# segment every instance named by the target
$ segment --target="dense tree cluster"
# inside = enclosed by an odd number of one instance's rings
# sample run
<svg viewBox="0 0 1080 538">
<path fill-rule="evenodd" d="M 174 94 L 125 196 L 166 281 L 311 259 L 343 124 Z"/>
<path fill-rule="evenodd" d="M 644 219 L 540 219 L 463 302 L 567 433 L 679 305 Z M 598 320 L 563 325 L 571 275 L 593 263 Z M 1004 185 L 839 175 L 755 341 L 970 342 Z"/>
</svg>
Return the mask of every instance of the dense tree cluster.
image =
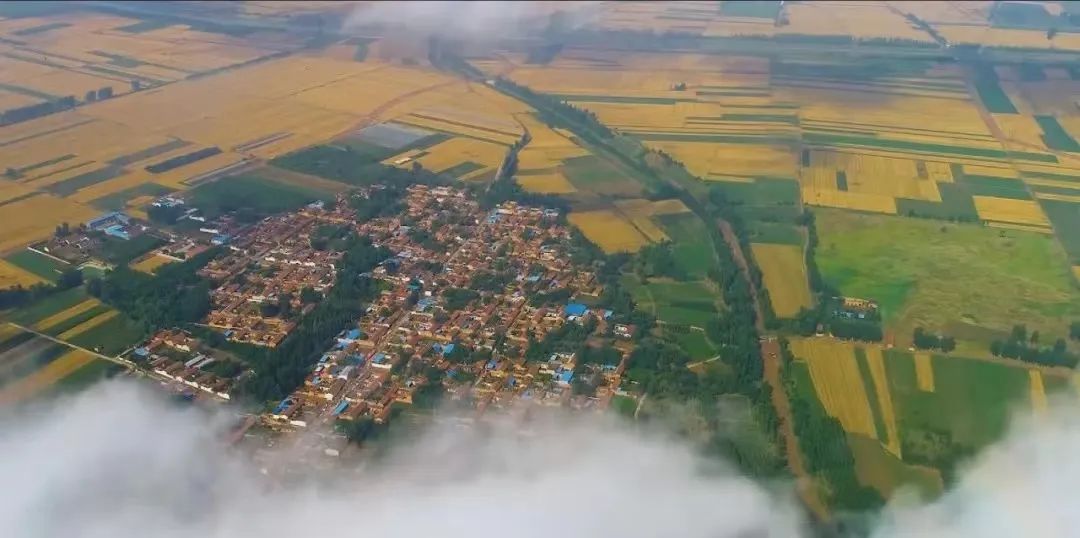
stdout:
<svg viewBox="0 0 1080 538">
<path fill-rule="evenodd" d="M 1080 361 L 1080 357 L 1068 351 L 1066 342 L 1063 338 L 1059 338 L 1050 346 L 1041 346 L 1039 331 L 1034 331 L 1029 334 L 1025 325 L 1015 325 L 1008 339 L 1002 340 L 996 340 L 991 343 L 990 349 L 993 355 L 1003 357 L 1017 359 L 1034 363 L 1055 366 L 1075 367 Z"/>
<path fill-rule="evenodd" d="M 195 273 L 219 253 L 219 249 L 211 249 L 183 262 L 162 266 L 153 276 L 122 266 L 109 271 L 101 279 L 92 279 L 87 282 L 87 291 L 93 296 L 125 313 L 147 334 L 159 329 L 201 320 L 209 311 L 211 306 L 210 293 L 210 283 Z"/>
<path fill-rule="evenodd" d="M 953 337 L 946 335 L 939 335 L 927 332 L 921 327 L 917 327 L 913 333 L 913 343 L 916 348 L 921 349 L 926 349 L 939 350 L 947 353 L 955 349 L 956 343 Z"/>
<path fill-rule="evenodd" d="M 20 285 L 9 288 L 0 289 L 0 310 L 22 307 L 58 292 L 80 286 L 83 282 L 83 273 L 77 269 L 73 268 L 63 272 L 54 285 L 38 283 L 26 288 Z"/>
</svg>

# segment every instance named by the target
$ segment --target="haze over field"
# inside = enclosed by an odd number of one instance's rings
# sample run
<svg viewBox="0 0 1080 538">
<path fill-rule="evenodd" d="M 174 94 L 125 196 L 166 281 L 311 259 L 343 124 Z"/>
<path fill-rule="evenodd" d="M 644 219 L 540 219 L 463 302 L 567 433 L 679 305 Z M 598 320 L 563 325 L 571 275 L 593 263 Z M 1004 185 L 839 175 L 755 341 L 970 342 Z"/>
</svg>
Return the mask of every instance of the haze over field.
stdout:
<svg viewBox="0 0 1080 538">
<path fill-rule="evenodd" d="M 161 398 L 129 383 L 109 382 L 66 402 L 0 421 L 0 476 L 5 476 L 6 497 L 0 507 L 0 526 L 21 537 L 70 536 L 102 537 L 181 536 L 279 537 L 305 535 L 366 536 L 417 536 L 436 532 L 445 536 L 544 536 L 697 537 L 802 536 L 800 517 L 785 488 L 765 488 L 694 457 L 685 446 L 599 418 L 561 418 L 536 424 L 534 437 L 513 436 L 508 428 L 496 427 L 488 439 L 460 431 L 436 430 L 352 483 L 344 481 L 271 489 L 250 463 L 214 444 L 222 421 L 165 404 Z M 1009 437 L 980 456 L 955 490 L 932 505 L 890 509 L 873 536 L 1069 536 L 1079 523 L 1070 507 L 1080 467 L 1070 455 L 1080 449 L 1080 421 L 1062 405 L 1038 424 L 1022 422 Z"/>
</svg>

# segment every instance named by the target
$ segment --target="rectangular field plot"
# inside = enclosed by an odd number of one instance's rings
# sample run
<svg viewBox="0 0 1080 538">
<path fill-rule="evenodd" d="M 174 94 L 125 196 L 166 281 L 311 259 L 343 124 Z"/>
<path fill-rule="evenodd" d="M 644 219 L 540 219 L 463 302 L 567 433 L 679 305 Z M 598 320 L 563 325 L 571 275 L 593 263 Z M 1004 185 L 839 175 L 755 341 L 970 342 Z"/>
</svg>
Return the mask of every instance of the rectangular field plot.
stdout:
<svg viewBox="0 0 1080 538">
<path fill-rule="evenodd" d="M 770 302 L 776 315 L 783 318 L 796 316 L 801 308 L 810 308 L 812 301 L 807 279 L 802 246 L 754 243 L 752 247 L 753 257 L 762 271 L 764 284 L 769 293 Z"/>
<path fill-rule="evenodd" d="M 596 210 L 583 212 L 572 212 L 568 217 L 569 222 L 580 229 L 587 238 L 608 253 L 619 252 L 635 252 L 650 241 L 628 221 L 611 210 Z"/>
<path fill-rule="evenodd" d="M 816 210 L 815 214 L 819 240 L 815 258 L 824 280 L 847 296 L 871 299 L 878 302 L 887 328 L 894 331 L 897 345 L 906 347 L 915 326 L 944 331 L 953 324 L 962 323 L 995 331 L 1008 331 L 1017 319 L 1023 319 L 1030 329 L 1036 327 L 1044 334 L 1066 334 L 1065 320 L 1080 317 L 1080 295 L 1069 273 L 1065 254 L 1051 236 L 1023 231 L 989 229 L 975 224 L 949 224 L 921 219 L 860 214 L 830 210 Z M 993 335 L 974 336 L 984 351 Z"/>
</svg>

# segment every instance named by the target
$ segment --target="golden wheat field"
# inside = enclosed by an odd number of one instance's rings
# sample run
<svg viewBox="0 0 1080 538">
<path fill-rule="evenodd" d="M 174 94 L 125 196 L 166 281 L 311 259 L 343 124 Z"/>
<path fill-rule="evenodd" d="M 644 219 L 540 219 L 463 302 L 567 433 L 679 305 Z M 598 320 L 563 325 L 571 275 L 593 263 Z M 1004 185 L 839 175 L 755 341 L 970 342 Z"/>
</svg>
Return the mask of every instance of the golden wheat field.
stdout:
<svg viewBox="0 0 1080 538">
<path fill-rule="evenodd" d="M 901 457 L 901 448 L 895 410 L 893 405 L 887 373 L 881 348 L 876 346 L 864 346 L 863 349 L 867 364 L 874 386 L 882 421 L 885 428 L 886 440 L 882 440 L 886 449 L 897 457 Z"/>
<path fill-rule="evenodd" d="M 70 329 L 60 334 L 58 338 L 62 340 L 67 340 L 110 320 L 120 314 L 115 310 L 111 310 L 98 315 L 91 319 L 81 323 Z"/>
<path fill-rule="evenodd" d="M 1028 369 L 1031 404 L 1033 409 L 1037 413 L 1045 413 L 1048 407 L 1047 400 L 1042 372 L 1036 369 Z"/>
<path fill-rule="evenodd" d="M 46 330 L 67 320 L 91 309 L 96 307 L 101 304 L 97 299 L 88 299 L 67 309 L 41 320 L 35 324 L 35 328 L 39 330 Z"/>
<path fill-rule="evenodd" d="M 11 288 L 16 286 L 29 287 L 35 284 L 43 282 L 41 278 L 34 274 L 3 260 L 0 260 L 0 289 L 4 289 Z"/>
<path fill-rule="evenodd" d="M 776 315 L 782 318 L 789 318 L 797 315 L 800 309 L 812 307 L 812 300 L 807 280 L 803 250 L 799 246 L 793 245 L 769 244 L 755 243 L 751 245 L 754 259 L 762 270 L 764 284 L 769 293 L 770 302 Z"/>
<path fill-rule="evenodd" d="M 914 353 L 914 360 L 918 390 L 926 392 L 934 392 L 934 373 L 932 359 L 930 353 Z"/>
<path fill-rule="evenodd" d="M 790 340 L 791 350 L 794 355 L 807 363 L 815 390 L 826 410 L 830 415 L 838 419 L 846 432 L 862 434 L 873 439 L 878 438 L 867 394 L 855 355 L 853 343 L 823 338 L 806 338 Z"/>
<path fill-rule="evenodd" d="M 1022 200 L 975 195 L 973 199 L 979 218 L 985 221 L 989 221 L 1049 228 L 1050 223 L 1037 202 L 1030 200 Z"/>
<path fill-rule="evenodd" d="M 80 350 L 72 350 L 50 362 L 45 366 L 10 384 L 0 388 L 0 405 L 11 405 L 25 400 L 96 360 L 94 356 Z"/>
<path fill-rule="evenodd" d="M 151 274 L 155 273 L 158 268 L 162 266 L 173 262 L 174 260 L 164 256 L 154 253 L 131 265 L 131 268 L 142 272 Z"/>
<path fill-rule="evenodd" d="M 648 239 L 632 224 L 612 210 L 596 210 L 581 212 L 571 212 L 568 217 L 569 222 L 580 229 L 587 238 L 607 253 L 624 252 L 636 252 L 643 246 L 649 243 Z"/>
<path fill-rule="evenodd" d="M 892 196 L 845 191 L 816 190 L 811 188 L 804 187 L 801 189 L 803 201 L 810 205 L 891 214 L 897 214 L 896 199 Z"/>
</svg>

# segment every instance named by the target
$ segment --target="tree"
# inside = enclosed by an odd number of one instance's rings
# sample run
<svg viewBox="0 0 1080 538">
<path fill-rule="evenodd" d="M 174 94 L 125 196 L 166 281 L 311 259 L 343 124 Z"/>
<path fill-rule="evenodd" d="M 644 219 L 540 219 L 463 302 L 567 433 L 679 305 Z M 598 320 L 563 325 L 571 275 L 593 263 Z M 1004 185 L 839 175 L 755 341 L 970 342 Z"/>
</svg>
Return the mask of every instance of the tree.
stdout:
<svg viewBox="0 0 1080 538">
<path fill-rule="evenodd" d="M 1058 31 L 1059 30 L 1055 27 L 1051 27 L 1046 31 L 1046 36 L 1047 40 L 1053 40 L 1056 35 L 1057 35 Z"/>
<path fill-rule="evenodd" d="M 1080 321 L 1075 321 L 1071 323 L 1070 328 L 1069 334 L 1070 338 L 1076 340 L 1080 340 Z"/>
<path fill-rule="evenodd" d="M 300 299 L 303 304 L 310 304 L 318 302 L 320 299 L 320 295 L 315 291 L 313 287 L 306 286 L 301 289 L 300 295 Z"/>
</svg>

